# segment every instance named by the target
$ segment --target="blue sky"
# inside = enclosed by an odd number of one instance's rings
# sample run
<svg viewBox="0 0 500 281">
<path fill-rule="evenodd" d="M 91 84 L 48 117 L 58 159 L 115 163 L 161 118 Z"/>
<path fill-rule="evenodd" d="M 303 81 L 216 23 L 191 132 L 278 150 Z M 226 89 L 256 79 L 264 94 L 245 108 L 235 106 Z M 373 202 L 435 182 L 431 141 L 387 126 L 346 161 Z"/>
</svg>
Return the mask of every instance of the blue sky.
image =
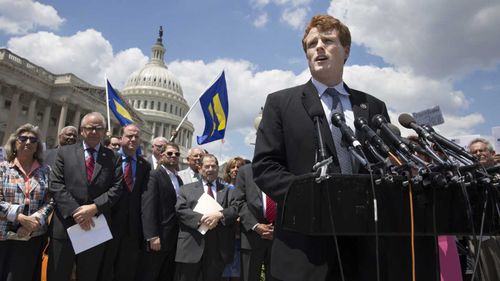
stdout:
<svg viewBox="0 0 500 281">
<path fill-rule="evenodd" d="M 192 103 L 224 67 L 226 70 L 230 107 L 226 143 L 210 143 L 207 148 L 223 158 L 237 155 L 252 158 L 253 148 L 249 143 L 254 135 L 253 121 L 269 92 L 306 82 L 309 77 L 307 66 L 300 42 L 306 22 L 315 14 L 331 14 L 338 17 L 350 27 L 353 39 L 352 50 L 345 69 L 344 79 L 351 87 L 371 93 L 387 103 L 394 124 L 399 113 L 419 111 L 436 105 L 440 106 L 444 114 L 445 124 L 435 127 L 442 133 L 449 136 L 472 134 L 491 135 L 491 127 L 500 125 L 498 109 L 500 102 L 500 35 L 497 30 L 500 25 L 500 2 L 492 0 L 475 2 L 460 0 L 391 1 L 387 0 L 329 1 L 307 0 L 250 0 L 168 1 L 160 0 L 126 1 L 64 0 L 58 1 L 0 0 L 0 44 L 55 73 L 71 72 L 92 83 L 100 85 L 105 72 L 116 87 L 120 90 L 129 74 L 147 62 L 160 25 L 164 28 L 165 59 L 169 68 L 182 83 L 185 98 Z M 195 135 L 203 131 L 202 111 L 196 108 L 189 118 L 196 128 Z"/>
</svg>

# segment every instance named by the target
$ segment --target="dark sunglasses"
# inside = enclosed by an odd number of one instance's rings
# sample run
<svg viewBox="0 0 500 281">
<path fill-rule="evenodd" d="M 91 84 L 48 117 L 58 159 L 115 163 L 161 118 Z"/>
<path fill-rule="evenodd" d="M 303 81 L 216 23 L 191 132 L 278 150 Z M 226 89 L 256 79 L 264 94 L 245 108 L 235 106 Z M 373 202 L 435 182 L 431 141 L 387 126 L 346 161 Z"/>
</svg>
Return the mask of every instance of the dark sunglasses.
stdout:
<svg viewBox="0 0 500 281">
<path fill-rule="evenodd" d="M 175 152 L 175 153 L 170 151 L 168 152 L 166 152 L 167 157 L 168 156 L 173 156 L 174 154 L 177 158 L 178 157 L 180 156 L 180 152 Z"/>
<path fill-rule="evenodd" d="M 27 136 L 18 136 L 17 139 L 20 142 L 25 143 L 28 139 L 30 142 L 31 143 L 36 143 L 38 142 L 38 138 L 37 137 Z"/>
</svg>

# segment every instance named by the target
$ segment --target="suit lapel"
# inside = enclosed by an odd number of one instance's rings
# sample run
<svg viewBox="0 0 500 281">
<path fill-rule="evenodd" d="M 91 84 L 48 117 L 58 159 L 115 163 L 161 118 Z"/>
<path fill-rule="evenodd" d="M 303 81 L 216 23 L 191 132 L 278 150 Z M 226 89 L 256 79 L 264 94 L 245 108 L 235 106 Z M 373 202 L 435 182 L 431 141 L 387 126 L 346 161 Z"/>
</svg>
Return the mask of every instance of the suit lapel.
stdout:
<svg viewBox="0 0 500 281">
<path fill-rule="evenodd" d="M 79 166 L 78 169 L 80 172 L 80 176 L 89 184 L 87 181 L 86 167 L 85 154 L 83 147 L 83 143 L 81 142 L 80 141 L 75 150 L 74 149 L 75 154 L 74 158 L 75 157 L 77 165 Z"/>
<path fill-rule="evenodd" d="M 217 196 L 216 194 L 217 202 L 222 206 L 224 206 L 225 196 L 228 189 L 229 188 L 224 188 L 224 185 L 223 185 L 217 181 L 216 180 L 216 184 Z"/>
<path fill-rule="evenodd" d="M 302 94 L 302 102 L 307 113 L 311 118 L 312 121 L 314 117 L 310 115 L 311 110 L 309 109 L 319 103 L 322 109 L 321 101 L 315 86 L 312 83 L 310 79 L 304 86 L 304 90 Z M 334 143 L 331 131 L 328 125 L 325 114 L 323 112 L 323 116 L 320 120 L 320 127 L 321 133 L 323 140 L 326 145 L 330 155 L 336 156 L 336 152 Z"/>
<path fill-rule="evenodd" d="M 365 98 L 364 98 L 353 90 L 351 90 L 344 82 L 344 86 L 346 90 L 349 94 L 350 100 L 351 103 L 354 116 L 355 119 L 359 117 L 363 117 L 368 120 L 369 116 L 369 105 L 366 100 Z"/>
<path fill-rule="evenodd" d="M 97 154 L 97 158 L 95 160 L 95 165 L 93 174 L 91 182 L 93 182 L 98 176 L 101 171 L 103 165 L 102 164 L 108 156 L 108 152 L 107 154 L 103 149 L 101 145 L 100 148 Z"/>
</svg>

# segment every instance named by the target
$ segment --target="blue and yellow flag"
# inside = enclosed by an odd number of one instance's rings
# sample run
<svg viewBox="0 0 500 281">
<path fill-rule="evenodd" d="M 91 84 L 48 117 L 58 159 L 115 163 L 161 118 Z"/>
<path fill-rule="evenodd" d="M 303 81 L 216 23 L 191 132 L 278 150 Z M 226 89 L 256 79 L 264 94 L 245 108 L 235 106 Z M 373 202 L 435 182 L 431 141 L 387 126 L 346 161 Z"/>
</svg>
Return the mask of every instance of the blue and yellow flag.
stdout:
<svg viewBox="0 0 500 281">
<path fill-rule="evenodd" d="M 110 108 L 119 122 L 121 126 L 124 126 L 129 124 L 134 123 L 130 113 L 127 110 L 125 104 L 117 94 L 113 88 L 108 80 L 106 78 L 109 106 Z"/>
<path fill-rule="evenodd" d="M 224 72 L 222 72 L 220 76 L 214 84 L 209 88 L 206 91 L 200 98 L 200 102 L 205 118 L 205 128 L 202 136 L 197 136 L 197 143 L 200 145 L 220 139 L 224 138 L 228 115 L 228 100 L 226 84 Z"/>
</svg>

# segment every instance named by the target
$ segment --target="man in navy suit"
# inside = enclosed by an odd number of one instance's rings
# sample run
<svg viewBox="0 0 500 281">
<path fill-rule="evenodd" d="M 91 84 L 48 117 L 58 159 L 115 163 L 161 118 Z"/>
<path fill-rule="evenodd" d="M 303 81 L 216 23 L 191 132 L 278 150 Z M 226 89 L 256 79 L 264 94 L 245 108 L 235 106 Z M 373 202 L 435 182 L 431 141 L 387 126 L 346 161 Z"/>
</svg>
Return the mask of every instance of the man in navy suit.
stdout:
<svg viewBox="0 0 500 281">
<path fill-rule="evenodd" d="M 177 200 L 176 209 L 180 225 L 180 231 L 178 236 L 176 257 L 177 267 L 177 281 L 191 281 L 195 280 L 212 281 L 220 281 L 225 265 L 232 262 L 234 250 L 234 241 L 235 237 L 233 227 L 238 215 L 239 204 L 228 187 L 222 184 L 217 180 L 218 174 L 218 162 L 215 156 L 211 154 L 205 154 L 201 161 L 202 165 L 200 171 L 202 180 L 182 186 Z M 222 207 L 223 211 L 217 211 L 202 215 L 193 210 L 197 204 L 200 197 L 204 193 L 214 198 Z M 197 230 L 202 223 L 210 229 L 203 235 Z"/>
<path fill-rule="evenodd" d="M 97 112 L 91 112 L 84 116 L 81 122 L 80 131 L 83 140 L 72 145 L 63 146 L 58 149 L 56 160 L 51 172 L 49 190 L 55 202 L 55 209 L 50 228 L 50 238 L 48 272 L 48 280 L 55 281 L 69 281 L 74 262 L 76 264 L 77 280 L 82 281 L 93 281 L 97 280 L 107 242 L 103 243 L 76 255 L 68 236 L 66 229 L 78 223 L 83 230 L 90 230 L 94 225 L 94 218 L 103 213 L 109 225 L 111 221 L 111 209 L 118 201 L 123 191 L 122 182 L 122 170 L 120 157 L 111 150 L 100 144 L 105 132 L 106 126 L 104 116 Z"/>
<path fill-rule="evenodd" d="M 381 114 L 388 118 L 385 104 L 371 95 L 349 88 L 343 81 L 343 73 L 344 65 L 350 54 L 351 39 L 349 29 L 337 19 L 328 15 L 314 16 L 305 31 L 302 42 L 312 78 L 305 84 L 279 91 L 268 96 L 263 113 L 263 117 L 257 132 L 256 147 L 253 162 L 253 171 L 256 184 L 277 203 L 278 219 L 283 209 L 284 198 L 291 184 L 297 176 L 312 172 L 312 167 L 318 161 L 317 148 L 317 134 L 313 120 L 315 108 L 323 109 L 321 113 L 320 132 L 324 141 L 328 155 L 333 156 L 334 162 L 331 166 L 331 172 L 350 174 L 357 172 L 347 149 L 339 144 L 340 136 L 331 123 L 332 112 L 342 112 L 351 128 L 355 117 L 361 116 L 370 121 L 375 114 Z M 335 249 L 332 237 L 317 237 L 284 230 L 277 219 L 274 231 L 274 239 L 271 254 L 272 274 L 275 278 L 288 281 L 323 280 L 340 280 L 339 268 L 335 253 Z M 375 259 L 367 247 L 373 244 L 362 239 L 339 239 L 346 280 L 371 280 L 375 278 Z"/>
<path fill-rule="evenodd" d="M 123 181 L 123 191 L 119 201 L 112 209 L 112 215 L 111 230 L 113 235 L 113 239 L 108 245 L 105 255 L 105 261 L 102 268 L 102 273 L 101 280 L 105 281 L 112 280 L 126 281 L 127 280 L 134 281 L 136 276 L 140 255 L 140 251 L 143 245 L 143 236 L 141 214 L 141 196 L 147 185 L 151 168 L 149 163 L 143 158 L 136 153 L 141 143 L 140 129 L 135 124 L 130 124 L 121 128 L 119 137 L 120 145 L 118 152 L 122 159 Z"/>
</svg>

